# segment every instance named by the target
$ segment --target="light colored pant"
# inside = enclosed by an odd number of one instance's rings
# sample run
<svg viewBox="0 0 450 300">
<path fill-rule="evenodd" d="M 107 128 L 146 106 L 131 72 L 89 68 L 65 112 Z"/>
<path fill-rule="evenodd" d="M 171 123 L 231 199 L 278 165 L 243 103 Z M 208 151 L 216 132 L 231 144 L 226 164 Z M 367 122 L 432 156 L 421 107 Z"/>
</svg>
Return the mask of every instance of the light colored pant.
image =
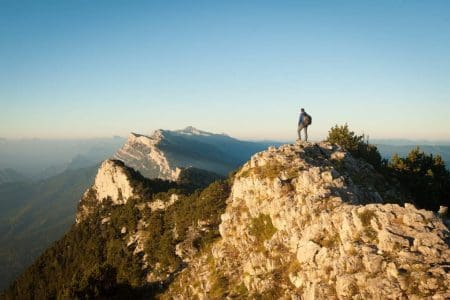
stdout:
<svg viewBox="0 0 450 300">
<path fill-rule="evenodd" d="M 301 131 L 304 130 L 305 140 L 306 142 L 308 139 L 307 129 L 308 125 L 300 124 L 298 126 L 298 131 L 297 129 L 298 135 L 298 139 L 301 140 Z"/>
</svg>

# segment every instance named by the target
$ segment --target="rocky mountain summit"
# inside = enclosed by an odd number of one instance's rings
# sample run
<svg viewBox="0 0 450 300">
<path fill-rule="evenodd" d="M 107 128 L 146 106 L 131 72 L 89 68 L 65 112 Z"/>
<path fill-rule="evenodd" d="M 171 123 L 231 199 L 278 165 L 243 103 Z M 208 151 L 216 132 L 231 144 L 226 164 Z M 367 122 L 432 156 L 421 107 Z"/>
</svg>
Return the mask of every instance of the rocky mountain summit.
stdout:
<svg viewBox="0 0 450 300">
<path fill-rule="evenodd" d="M 149 136 L 133 133 L 131 133 L 123 147 L 115 154 L 114 158 L 122 161 L 128 166 L 133 168 L 138 171 L 144 176 L 148 178 L 158 178 L 172 180 L 177 180 L 181 169 L 191 167 L 216 173 L 225 176 L 230 172 L 249 159 L 251 155 L 268 147 L 269 143 L 241 141 L 230 137 L 224 134 L 215 134 L 200 130 L 190 126 L 182 130 L 171 131 L 169 130 L 156 130 L 153 134 Z"/>
<path fill-rule="evenodd" d="M 17 280 L 5 295 L 7 299 L 22 299 L 32 295 L 38 298 L 117 298 L 121 297 L 175 299 L 400 299 L 448 299 L 450 295 L 450 268 L 449 231 L 440 218 L 431 211 L 415 209 L 395 183 L 381 175 L 368 163 L 331 144 L 298 143 L 272 147 L 255 155 L 226 180 L 220 180 L 208 185 L 211 179 L 204 171 L 191 168 L 182 169 L 177 181 L 146 178 L 120 160 L 107 160 L 100 167 L 93 185 L 83 196 L 80 202 L 76 225 Z M 179 135 L 209 136 L 205 132 L 190 131 Z M 149 141 L 146 136 L 140 143 Z"/>
<path fill-rule="evenodd" d="M 270 298 L 293 299 L 421 299 L 429 296 L 435 299 L 448 299 L 450 295 L 450 267 L 449 232 L 441 220 L 430 211 L 420 210 L 409 204 L 399 205 L 391 202 L 402 202 L 401 195 L 391 186 L 368 164 L 331 145 L 302 143 L 294 145 L 286 145 L 256 154 L 236 174 L 225 213 L 221 217 L 220 231 L 221 239 L 196 257 L 164 294 L 163 298 L 187 299 L 197 297 L 201 299 L 245 297 L 255 298 L 261 296 Z"/>
</svg>

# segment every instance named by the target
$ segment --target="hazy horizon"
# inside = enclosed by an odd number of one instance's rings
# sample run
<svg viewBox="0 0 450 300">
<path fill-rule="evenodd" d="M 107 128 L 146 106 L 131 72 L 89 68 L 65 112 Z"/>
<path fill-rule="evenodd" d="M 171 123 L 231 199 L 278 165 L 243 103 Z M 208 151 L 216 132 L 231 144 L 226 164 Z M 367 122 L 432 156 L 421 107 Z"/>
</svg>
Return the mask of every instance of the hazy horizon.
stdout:
<svg viewBox="0 0 450 300">
<path fill-rule="evenodd" d="M 0 136 L 0 146 L 2 141 L 12 141 L 16 142 L 25 141 L 31 141 L 35 140 L 40 141 L 69 141 L 67 142 L 76 141 L 89 141 L 98 140 L 121 139 L 127 139 L 129 135 L 133 133 L 145 135 L 151 135 L 156 130 L 168 130 L 172 131 L 181 130 L 189 126 L 174 129 L 160 128 L 151 130 L 148 132 L 130 131 L 126 134 L 122 135 L 112 134 L 107 136 L 79 137 L 59 137 L 55 138 L 43 137 L 13 137 L 9 138 Z M 446 145 L 450 144 L 450 139 L 418 139 L 396 138 L 372 138 L 363 132 L 356 132 L 359 134 L 364 134 L 368 137 L 370 142 L 376 144 L 385 144 L 402 146 L 415 145 Z M 240 140 L 259 141 L 293 142 L 296 138 L 294 135 L 289 139 L 265 138 L 258 138 L 234 136 L 225 132 L 215 132 L 196 127 L 194 128 L 215 134 L 224 134 Z M 314 136 L 311 140 L 317 142 L 325 140 L 327 136 L 319 137 Z M 354 130 L 354 127 L 349 129 Z"/>
<path fill-rule="evenodd" d="M 135 133 L 145 135 L 151 135 L 156 130 L 169 130 L 173 131 L 182 129 L 183 128 L 174 129 L 158 128 L 148 132 L 130 131 L 127 134 L 121 135 L 114 134 L 102 136 L 93 136 L 89 137 L 85 136 L 69 137 L 6 137 L 0 136 L 0 142 L 3 140 L 16 142 L 37 140 L 42 141 L 83 141 L 109 139 L 126 139 L 130 134 Z M 376 144 L 381 144 L 385 143 L 393 145 L 418 145 L 422 144 L 439 145 L 445 145 L 450 144 L 450 139 L 421 139 L 393 138 L 372 138 L 369 136 L 370 141 Z M 246 137 L 234 136 L 225 132 L 214 132 L 207 130 L 206 131 L 215 134 L 225 134 L 240 140 L 259 141 L 293 142 L 296 138 L 294 133 L 291 138 L 284 139 L 280 138 L 262 138 Z M 321 137 L 312 137 L 311 141 L 323 141 L 327 136 L 323 136 Z M 367 134 L 362 131 L 357 134 Z M 204 130 L 203 128 L 198 128 L 196 129 Z M 354 127 L 349 129 L 354 130 Z"/>
<path fill-rule="evenodd" d="M 117 134 L 113 134 L 101 136 L 82 136 L 68 137 L 70 136 L 62 137 L 8 137 L 0 136 L 0 144 L 2 140 L 13 141 L 29 141 L 33 140 L 48 141 L 79 141 L 88 140 L 115 139 L 115 138 L 122 139 L 126 139 L 130 134 L 135 133 L 145 135 L 151 135 L 156 130 L 168 130 L 172 131 L 181 130 L 186 127 L 181 128 L 162 128 L 152 129 L 146 132 L 142 132 L 134 130 L 128 132 L 122 135 Z M 450 144 L 450 138 L 446 139 L 441 139 L 405 138 L 401 137 L 395 138 L 382 138 L 384 137 L 374 138 L 370 137 L 366 132 L 360 130 L 356 130 L 356 128 L 349 128 L 359 134 L 364 134 L 372 142 L 376 144 L 381 144 L 385 143 L 393 145 L 397 144 L 402 145 L 417 145 L 421 144 L 440 145 L 445 145 Z M 230 134 L 227 132 L 215 132 L 203 128 L 195 127 L 195 128 L 215 134 L 225 134 L 229 136 L 240 140 L 257 141 L 266 141 L 289 142 L 296 140 L 295 130 L 290 138 L 279 138 L 261 137 L 261 138 L 249 136 L 237 136 Z M 310 140 L 318 142 L 326 139 L 326 135 L 314 136 Z"/>
</svg>

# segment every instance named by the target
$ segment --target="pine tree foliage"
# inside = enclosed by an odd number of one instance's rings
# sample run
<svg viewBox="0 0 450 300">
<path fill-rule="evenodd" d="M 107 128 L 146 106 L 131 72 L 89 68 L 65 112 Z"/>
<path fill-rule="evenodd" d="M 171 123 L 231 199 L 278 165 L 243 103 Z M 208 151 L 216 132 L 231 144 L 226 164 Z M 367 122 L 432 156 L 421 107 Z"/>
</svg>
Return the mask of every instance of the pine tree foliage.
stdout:
<svg viewBox="0 0 450 300">
<path fill-rule="evenodd" d="M 337 144 L 349 152 L 356 157 L 362 158 L 374 166 L 378 170 L 385 166 L 387 162 L 386 160 L 383 160 L 376 146 L 369 143 L 368 138 L 364 135 L 358 135 L 349 129 L 348 124 L 340 125 L 336 125 L 330 129 L 326 141 L 333 144 Z"/>
<path fill-rule="evenodd" d="M 339 145 L 354 156 L 365 160 L 372 165 L 389 180 L 394 183 L 399 182 L 404 191 L 407 195 L 414 203 L 418 207 L 436 211 L 440 205 L 449 206 L 450 198 L 450 174 L 441 156 L 423 153 L 419 147 L 412 149 L 406 157 L 401 157 L 397 154 L 393 155 L 389 162 L 382 158 L 377 148 L 366 140 L 364 135 L 357 135 L 349 129 L 348 124 L 338 125 L 331 128 L 326 141 Z"/>
<path fill-rule="evenodd" d="M 219 236 L 218 227 L 221 215 L 224 211 L 230 191 L 230 180 L 219 180 L 200 190 L 192 192 L 185 186 L 169 184 L 160 180 L 144 181 L 140 189 L 145 197 L 132 199 L 123 205 L 106 205 L 91 206 L 92 212 L 84 221 L 73 226 L 65 236 L 50 247 L 20 276 L 0 298 L 6 299 L 128 299 L 151 298 L 165 286 L 160 281 L 148 282 L 147 277 L 150 272 L 158 271 L 162 277 L 170 278 L 183 268 L 183 263 L 175 252 L 177 244 L 185 239 L 190 229 L 203 222 L 207 225 L 195 241 L 195 246 L 199 249 L 211 242 Z M 130 235 L 136 232 L 142 222 L 149 224 L 142 231 L 146 238 L 144 253 L 134 253 L 137 245 L 128 243 Z M 168 200 L 175 192 L 180 199 L 166 209 L 152 211 L 148 204 L 158 199 Z M 144 260 L 151 268 L 145 268 L 143 264 Z M 127 228 L 126 234 L 121 230 Z M 155 266 L 163 266 L 157 270 Z"/>
<path fill-rule="evenodd" d="M 403 158 L 395 154 L 392 158 L 389 164 L 389 170 L 414 197 L 416 201 L 421 207 L 432 210 L 438 210 L 440 205 L 449 206 L 450 196 L 450 175 L 440 155 L 425 154 L 418 146 L 410 151 L 408 155 Z"/>
</svg>

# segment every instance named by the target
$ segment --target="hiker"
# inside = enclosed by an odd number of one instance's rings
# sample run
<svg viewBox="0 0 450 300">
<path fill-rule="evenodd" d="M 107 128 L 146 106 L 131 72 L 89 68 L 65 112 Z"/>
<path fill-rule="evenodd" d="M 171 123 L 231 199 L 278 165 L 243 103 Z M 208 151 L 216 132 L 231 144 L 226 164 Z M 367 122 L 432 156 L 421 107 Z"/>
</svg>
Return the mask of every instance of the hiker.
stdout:
<svg viewBox="0 0 450 300">
<path fill-rule="evenodd" d="M 306 141 L 308 140 L 307 129 L 308 126 L 311 125 L 312 121 L 312 119 L 310 115 L 305 112 L 304 108 L 301 108 L 301 111 L 298 123 L 298 140 L 301 141 L 301 131 L 304 130 L 305 140 Z"/>
</svg>

